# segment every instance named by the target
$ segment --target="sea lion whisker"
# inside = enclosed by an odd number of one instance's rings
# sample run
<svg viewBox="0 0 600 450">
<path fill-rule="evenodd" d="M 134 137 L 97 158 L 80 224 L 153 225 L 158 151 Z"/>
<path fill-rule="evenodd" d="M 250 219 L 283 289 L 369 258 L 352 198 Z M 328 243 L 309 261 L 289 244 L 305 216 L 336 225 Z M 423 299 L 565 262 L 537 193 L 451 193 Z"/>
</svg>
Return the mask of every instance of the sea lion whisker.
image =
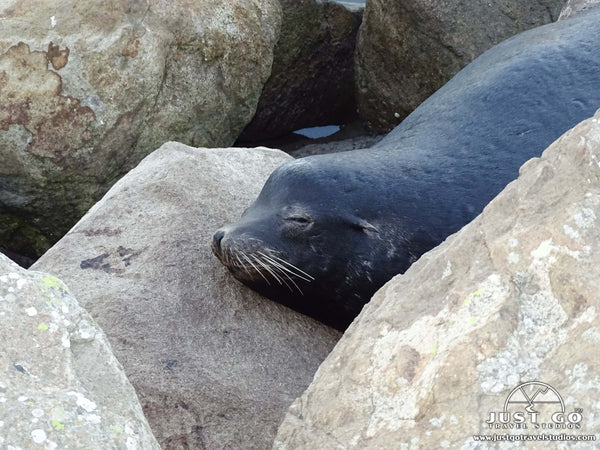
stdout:
<svg viewBox="0 0 600 450">
<path fill-rule="evenodd" d="M 301 271 L 298 273 L 286 267 L 265 254 L 261 252 L 256 252 L 262 256 L 273 265 L 277 267 L 281 270 L 289 273 L 308 282 L 312 281 L 315 279 Z M 293 269 L 300 270 L 292 265 L 288 263 Z M 282 259 L 276 258 L 280 260 Z"/>
<path fill-rule="evenodd" d="M 314 277 L 307 273 L 302 270 L 301 269 L 285 260 L 274 255 L 270 255 L 271 258 L 273 258 L 295 270 L 301 274 L 309 278 L 310 279 L 306 281 L 314 281 L 315 279 Z M 303 278 L 297 273 L 295 274 L 301 278 Z"/>
<path fill-rule="evenodd" d="M 285 277 L 289 279 L 291 283 L 295 286 L 301 295 L 304 296 L 304 294 L 303 292 L 295 281 L 285 272 L 281 272 Z M 281 270 L 278 266 L 279 270 Z"/>
<path fill-rule="evenodd" d="M 269 286 L 270 284 L 268 280 L 262 272 L 262 271 L 258 269 L 246 254 L 242 252 L 242 255 L 250 265 L 254 268 L 256 272 L 258 272 L 261 276 L 267 283 Z"/>
<path fill-rule="evenodd" d="M 288 279 L 296 288 L 301 295 L 304 296 L 304 294 L 300 287 L 298 285 L 290 275 L 296 276 L 308 282 L 310 282 L 311 281 L 305 278 L 304 278 L 299 275 L 292 272 L 285 267 L 273 260 L 269 260 L 272 261 L 273 266 L 272 267 Z"/>
<path fill-rule="evenodd" d="M 272 266 L 274 270 L 276 270 L 281 275 L 289 280 L 294 286 L 303 297 L 305 295 L 298 285 L 290 275 L 284 270 L 282 270 L 282 266 L 273 264 Z M 294 274 L 292 273 L 292 275 L 296 275 Z M 284 266 L 283 269 L 285 269 Z"/>
<path fill-rule="evenodd" d="M 240 268 L 242 268 L 245 272 L 249 274 L 250 273 L 247 268 L 245 264 L 243 262 L 236 253 L 235 256 L 239 264 L 237 267 Z"/>
<path fill-rule="evenodd" d="M 281 279 L 262 261 L 255 255 L 250 255 L 259 266 L 263 268 L 272 275 L 275 280 L 281 285 L 282 283 Z"/>
<path fill-rule="evenodd" d="M 274 258 L 290 267 L 291 268 L 297 271 L 304 276 L 305 276 L 310 279 L 307 281 L 314 281 L 315 279 L 313 276 L 305 272 L 296 266 L 280 258 L 273 255 L 273 259 Z M 301 275 L 296 274 L 299 276 Z"/>
<path fill-rule="evenodd" d="M 300 274 L 293 271 L 274 260 L 271 259 L 265 256 L 270 264 L 277 268 L 280 272 L 284 274 L 288 277 L 291 275 L 299 278 L 303 280 L 308 282 L 312 281 L 312 280 Z"/>
<path fill-rule="evenodd" d="M 286 285 L 290 291 L 294 291 L 293 290 L 289 284 L 285 281 L 285 279 L 278 277 L 276 273 L 272 270 L 276 271 L 276 267 L 269 267 L 269 264 L 267 264 L 255 255 L 252 255 L 256 262 L 258 263 L 268 271 L 279 283 L 281 286 L 282 282 Z M 293 282 L 288 276 L 287 278 L 291 281 Z"/>
<path fill-rule="evenodd" d="M 303 292 L 298 285 L 291 277 L 287 272 L 295 276 L 300 276 L 290 271 L 286 268 L 280 264 L 260 252 L 257 252 L 264 256 L 271 264 L 271 267 L 281 275 L 284 276 L 294 285 L 301 295 L 305 295 Z M 309 279 L 305 281 L 310 281 Z"/>
</svg>

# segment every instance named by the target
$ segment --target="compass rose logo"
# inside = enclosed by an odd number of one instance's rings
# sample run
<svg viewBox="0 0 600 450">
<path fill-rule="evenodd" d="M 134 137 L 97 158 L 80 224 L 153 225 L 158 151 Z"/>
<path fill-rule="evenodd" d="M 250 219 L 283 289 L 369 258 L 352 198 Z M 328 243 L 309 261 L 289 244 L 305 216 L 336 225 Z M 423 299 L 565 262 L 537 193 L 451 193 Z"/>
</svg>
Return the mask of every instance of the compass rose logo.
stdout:
<svg viewBox="0 0 600 450">
<path fill-rule="evenodd" d="M 549 384 L 537 381 L 531 381 L 520 384 L 511 391 L 505 401 L 503 411 L 491 412 L 486 422 L 490 428 L 499 429 L 526 429 L 530 428 L 539 429 L 561 429 L 580 428 L 583 417 L 581 408 L 576 408 L 570 412 L 566 411 L 563 399 L 557 390 Z"/>
<path fill-rule="evenodd" d="M 504 407 L 504 412 L 508 412 L 511 410 L 521 409 L 519 407 L 523 405 L 526 412 L 530 414 L 539 414 L 542 409 L 546 411 L 548 405 L 555 412 L 565 413 L 564 401 L 558 392 L 551 386 L 545 383 L 536 381 L 532 381 L 517 386 L 507 397 Z"/>
</svg>

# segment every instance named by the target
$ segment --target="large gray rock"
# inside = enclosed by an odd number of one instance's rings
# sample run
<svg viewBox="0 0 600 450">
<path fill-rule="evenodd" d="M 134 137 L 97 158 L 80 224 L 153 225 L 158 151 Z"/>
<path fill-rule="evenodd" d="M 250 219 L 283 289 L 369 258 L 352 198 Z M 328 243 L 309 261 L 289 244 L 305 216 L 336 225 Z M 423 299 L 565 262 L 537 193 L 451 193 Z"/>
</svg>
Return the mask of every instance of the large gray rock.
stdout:
<svg viewBox="0 0 600 450">
<path fill-rule="evenodd" d="M 600 387 L 600 361 L 597 356 L 600 339 L 600 233 L 600 110 L 592 119 L 586 120 L 555 142 L 541 156 L 523 165 L 519 179 L 510 184 L 474 221 L 416 262 L 405 274 L 395 277 L 375 295 L 318 371 L 309 389 L 293 404 L 279 430 L 275 449 L 398 448 L 492 448 L 474 441 L 473 435 L 509 433 L 591 435 L 600 429 L 600 416 L 596 413 Z M 554 424 L 543 404 L 537 403 L 539 430 L 530 423 L 532 416 L 517 404 L 526 419 L 527 430 L 497 429 L 486 424 L 491 412 L 502 412 L 511 391 L 522 383 L 534 380 L 551 385 L 564 399 L 565 424 L 567 415 L 577 410 L 583 417 L 570 416 L 581 428 L 547 429 L 542 423 Z M 549 442 L 526 442 L 528 448 L 548 449 Z M 522 388 L 531 397 L 542 385 Z M 578 448 L 593 448 L 585 443 Z"/>
<path fill-rule="evenodd" d="M 600 0 L 568 0 L 560 13 L 559 20 L 564 20 L 586 10 L 596 7 L 600 4 Z"/>
<path fill-rule="evenodd" d="M 276 149 L 197 149 L 170 142 L 144 159 L 142 163 L 123 178 L 86 215 L 77 225 L 32 267 L 59 274 L 103 328 L 137 392 L 154 433 L 164 448 L 267 448 L 272 442 L 279 424 L 290 404 L 308 386 L 318 366 L 339 338 L 339 334 L 280 305 L 262 298 L 237 282 L 210 252 L 212 232 L 238 216 L 254 200 L 270 171 L 291 157 Z"/>
<path fill-rule="evenodd" d="M 375 130 L 384 131 L 392 128 L 461 69 L 476 57 L 499 42 L 522 31 L 556 20 L 566 0 L 513 0 L 490 2 L 486 0 L 444 1 L 417 0 L 413 1 L 368 0 L 359 32 L 356 56 L 356 76 L 357 102 L 360 116 Z"/>
<path fill-rule="evenodd" d="M 0 195 L 0 247 L 9 247 L 33 257 L 38 256 L 60 237 L 99 199 L 112 183 L 165 141 L 174 140 L 197 146 L 230 146 L 253 116 L 263 85 L 270 73 L 272 54 L 280 26 L 280 8 L 278 0 L 175 1 L 157 0 L 66 1 L 36 0 L 25 2 L 12 1 L 0 3 Z"/>
<path fill-rule="evenodd" d="M 104 334 L 87 312 L 83 310 L 64 284 L 58 278 L 43 273 L 24 270 L 0 253 L 0 339 L 2 349 L 0 356 L 0 449 L 36 448 L 41 449 L 71 448 L 92 449 L 110 448 L 131 450 L 160 449 L 143 414 L 138 399 L 121 366 L 114 356 Z"/>
<path fill-rule="evenodd" d="M 315 126 L 347 123 L 357 118 L 354 90 L 354 54 L 356 39 L 362 16 L 362 10 L 352 12 L 342 5 L 330 1 L 304 0 L 281 0 L 283 19 L 280 37 L 275 49 L 272 73 L 262 92 L 255 116 L 240 136 L 240 141 L 261 141 L 276 138 L 302 128 Z"/>
</svg>

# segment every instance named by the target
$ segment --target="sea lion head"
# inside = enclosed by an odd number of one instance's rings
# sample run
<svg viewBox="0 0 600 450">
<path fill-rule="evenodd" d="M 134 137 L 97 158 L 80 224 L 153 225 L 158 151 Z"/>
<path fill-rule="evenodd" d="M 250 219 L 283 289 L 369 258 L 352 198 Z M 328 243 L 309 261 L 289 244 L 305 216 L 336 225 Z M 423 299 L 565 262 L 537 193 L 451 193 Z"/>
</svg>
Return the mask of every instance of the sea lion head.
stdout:
<svg viewBox="0 0 600 450">
<path fill-rule="evenodd" d="M 382 210 L 381 196 L 373 185 L 373 176 L 365 176 L 353 165 L 346 165 L 340 160 L 320 156 L 300 159 L 285 164 L 272 173 L 256 200 L 242 215 L 238 222 L 224 227 L 213 234 L 212 251 L 237 279 L 263 295 L 338 328 L 346 327 L 377 289 L 394 274 L 406 269 L 411 261 L 406 252 L 399 252 L 398 246 L 404 239 L 396 233 L 390 237 L 389 212 Z M 399 265 L 399 258 L 406 261 Z"/>
</svg>

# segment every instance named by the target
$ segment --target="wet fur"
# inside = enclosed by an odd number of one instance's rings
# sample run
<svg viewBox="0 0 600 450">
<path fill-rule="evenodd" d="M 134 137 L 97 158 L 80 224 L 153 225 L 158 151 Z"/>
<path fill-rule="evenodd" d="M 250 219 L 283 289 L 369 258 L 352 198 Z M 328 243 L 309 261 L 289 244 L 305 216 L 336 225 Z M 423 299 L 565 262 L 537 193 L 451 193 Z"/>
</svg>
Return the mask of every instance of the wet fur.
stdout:
<svg viewBox="0 0 600 450">
<path fill-rule="evenodd" d="M 574 18 L 525 32 L 497 46 L 474 61 L 416 110 L 374 148 L 305 158 L 285 164 L 272 174 L 256 201 L 236 223 L 216 233 L 212 250 L 240 281 L 269 297 L 341 329 L 345 328 L 379 287 L 395 275 L 404 272 L 417 258 L 477 216 L 487 203 L 518 175 L 518 169 L 527 160 L 536 156 L 563 133 L 594 113 L 600 106 L 600 7 Z"/>
</svg>

